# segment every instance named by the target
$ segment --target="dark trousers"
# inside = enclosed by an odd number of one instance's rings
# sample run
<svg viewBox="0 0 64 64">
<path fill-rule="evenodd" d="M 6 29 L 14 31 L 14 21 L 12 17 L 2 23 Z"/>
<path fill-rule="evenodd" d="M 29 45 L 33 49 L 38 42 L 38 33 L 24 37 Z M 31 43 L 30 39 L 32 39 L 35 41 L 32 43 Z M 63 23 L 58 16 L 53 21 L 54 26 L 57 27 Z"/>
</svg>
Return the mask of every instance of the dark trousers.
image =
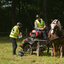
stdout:
<svg viewBox="0 0 64 64">
<path fill-rule="evenodd" d="M 13 51 L 13 55 L 15 55 L 16 54 L 16 50 L 17 46 L 16 39 L 15 38 L 11 38 L 10 36 L 10 39 L 12 43 Z"/>
<path fill-rule="evenodd" d="M 48 35 L 48 31 L 45 29 L 43 30 L 38 30 L 39 34 L 40 32 L 42 37 L 43 36 L 44 39 L 47 39 Z"/>
<path fill-rule="evenodd" d="M 41 36 L 45 37 L 43 38 L 46 39 L 46 32 L 44 31 L 42 31 L 40 32 L 44 34 Z"/>
</svg>

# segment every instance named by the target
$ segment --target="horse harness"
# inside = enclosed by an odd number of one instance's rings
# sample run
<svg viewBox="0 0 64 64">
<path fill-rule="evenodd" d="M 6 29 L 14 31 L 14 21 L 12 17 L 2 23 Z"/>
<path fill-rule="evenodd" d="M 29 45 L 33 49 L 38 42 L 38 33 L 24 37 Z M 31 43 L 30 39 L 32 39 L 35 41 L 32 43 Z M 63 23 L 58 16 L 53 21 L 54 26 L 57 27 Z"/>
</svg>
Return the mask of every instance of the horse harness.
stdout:
<svg viewBox="0 0 64 64">
<path fill-rule="evenodd" d="M 52 34 L 51 33 L 49 38 L 52 36 L 53 39 L 53 35 L 57 34 L 56 33 L 56 30 L 55 30 L 58 26 L 57 23 L 58 25 L 58 20 L 54 20 L 55 21 L 51 24 L 56 24 L 55 28 L 55 29 L 51 29 L 52 30 L 54 30 L 54 33 Z M 54 22 L 56 21 L 56 23 Z"/>
</svg>

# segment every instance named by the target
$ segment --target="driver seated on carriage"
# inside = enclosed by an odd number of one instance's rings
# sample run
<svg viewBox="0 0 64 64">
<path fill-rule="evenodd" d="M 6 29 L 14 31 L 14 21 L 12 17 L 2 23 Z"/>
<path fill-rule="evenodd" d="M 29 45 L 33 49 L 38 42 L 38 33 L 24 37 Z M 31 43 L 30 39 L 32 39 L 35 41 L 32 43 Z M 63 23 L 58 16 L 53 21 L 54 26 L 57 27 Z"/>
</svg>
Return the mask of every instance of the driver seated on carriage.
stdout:
<svg viewBox="0 0 64 64">
<path fill-rule="evenodd" d="M 40 18 L 40 15 L 36 15 L 36 19 L 34 23 L 34 27 L 36 31 L 37 30 L 40 34 L 41 32 L 41 37 L 42 35 L 45 40 L 46 40 L 48 36 L 47 34 L 48 34 L 47 30 L 46 29 L 46 25 L 42 18 Z"/>
</svg>

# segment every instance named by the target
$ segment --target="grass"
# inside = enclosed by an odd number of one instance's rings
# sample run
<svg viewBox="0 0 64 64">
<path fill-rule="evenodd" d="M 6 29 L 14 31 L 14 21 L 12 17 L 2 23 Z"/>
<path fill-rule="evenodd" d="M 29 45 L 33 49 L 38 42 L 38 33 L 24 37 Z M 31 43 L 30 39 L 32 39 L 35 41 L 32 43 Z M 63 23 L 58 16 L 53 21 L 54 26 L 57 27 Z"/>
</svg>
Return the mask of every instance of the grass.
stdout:
<svg viewBox="0 0 64 64">
<path fill-rule="evenodd" d="M 18 56 L 18 53 L 21 49 L 19 46 L 22 40 L 23 39 L 18 39 L 17 42 L 18 47 L 17 48 L 16 53 L 17 51 L 17 55 L 13 56 L 12 53 L 12 44 L 9 38 L 7 37 L 0 37 L 0 64 L 64 64 L 64 56 L 61 60 L 59 56 L 59 55 L 55 58 L 56 57 L 51 57 L 49 52 L 49 54 L 48 54 L 45 52 L 41 53 L 42 55 L 38 57 L 37 58 L 36 51 L 35 51 L 33 55 L 27 55 L 21 56 L 23 57 Z"/>
</svg>

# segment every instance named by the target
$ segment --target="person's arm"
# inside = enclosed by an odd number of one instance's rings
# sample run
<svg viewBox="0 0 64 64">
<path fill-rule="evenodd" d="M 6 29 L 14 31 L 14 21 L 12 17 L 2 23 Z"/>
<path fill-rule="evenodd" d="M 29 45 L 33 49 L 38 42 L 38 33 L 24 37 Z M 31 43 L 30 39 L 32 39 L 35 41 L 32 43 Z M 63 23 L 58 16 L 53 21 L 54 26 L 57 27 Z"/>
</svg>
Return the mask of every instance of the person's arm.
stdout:
<svg viewBox="0 0 64 64">
<path fill-rule="evenodd" d="M 17 35 L 21 36 L 22 34 L 21 28 L 19 28 L 19 34 Z"/>
<path fill-rule="evenodd" d="M 14 33 L 18 35 L 19 35 L 19 31 L 18 27 L 14 27 L 13 30 Z"/>
<path fill-rule="evenodd" d="M 22 32 L 21 32 L 17 35 L 20 36 L 22 35 Z"/>
<path fill-rule="evenodd" d="M 18 28 L 13 27 L 12 29 L 13 33 L 18 34 L 17 29 Z"/>
<path fill-rule="evenodd" d="M 44 28 L 46 28 L 46 25 L 44 21 L 43 20 Z"/>
<path fill-rule="evenodd" d="M 40 28 L 39 29 L 36 21 L 34 23 L 34 28 L 39 30 Z"/>
</svg>

